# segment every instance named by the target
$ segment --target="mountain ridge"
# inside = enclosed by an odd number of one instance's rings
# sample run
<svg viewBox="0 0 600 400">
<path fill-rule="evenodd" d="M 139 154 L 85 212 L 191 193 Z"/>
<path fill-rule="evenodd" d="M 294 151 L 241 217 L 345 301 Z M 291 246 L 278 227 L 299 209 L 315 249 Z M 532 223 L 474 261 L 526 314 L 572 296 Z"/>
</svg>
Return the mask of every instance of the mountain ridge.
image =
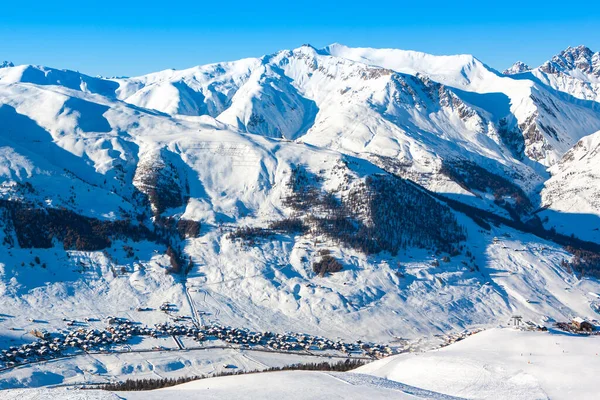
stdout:
<svg viewBox="0 0 600 400">
<path fill-rule="evenodd" d="M 527 181 L 516 181 L 536 201 L 536 192 L 547 176 L 544 168 L 554 165 L 581 138 L 600 129 L 599 110 L 572 97 L 569 91 L 538 79 L 526 79 L 531 74 L 544 73 L 540 68 L 517 74 L 515 79 L 505 77 L 469 55 L 435 56 L 419 52 L 390 49 L 352 48 L 336 43 L 320 49 L 308 45 L 259 57 L 195 67 L 181 71 L 167 70 L 139 77 L 113 79 L 95 78 L 72 71 L 30 66 L 6 67 L 0 74 L 0 82 L 16 84 L 22 83 L 63 88 L 96 95 L 180 118 L 215 118 L 210 124 L 222 124 L 238 131 L 295 140 L 351 154 L 370 153 L 399 159 L 405 166 L 402 173 L 431 189 L 440 181 L 427 183 L 428 177 L 437 175 L 442 162 L 464 157 L 487 167 L 496 164 L 492 172 L 501 176 L 507 174 L 528 176 Z M 568 47 L 553 59 L 575 67 L 594 55 L 586 46 Z M 339 131 L 349 124 L 354 125 L 354 132 L 340 135 Z M 344 115 L 362 115 L 353 122 Z M 423 139 L 428 136 L 429 144 L 423 147 Z"/>
</svg>

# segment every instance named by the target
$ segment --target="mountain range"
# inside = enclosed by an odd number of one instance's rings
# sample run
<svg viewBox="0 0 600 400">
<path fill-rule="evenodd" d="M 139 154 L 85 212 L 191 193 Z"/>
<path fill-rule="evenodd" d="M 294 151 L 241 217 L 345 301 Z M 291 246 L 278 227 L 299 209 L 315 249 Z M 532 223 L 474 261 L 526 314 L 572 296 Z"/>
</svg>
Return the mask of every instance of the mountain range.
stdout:
<svg viewBox="0 0 600 400">
<path fill-rule="evenodd" d="M 0 271 L 1 314 L 0 343 L 23 339 L 11 328 L 30 329 L 38 318 L 46 320 L 49 328 L 63 326 L 62 317 L 122 315 L 147 323 L 161 322 L 162 316 L 135 311 L 169 301 L 187 314 L 201 308 L 205 319 L 253 329 L 290 330 L 374 340 L 424 335 L 498 324 L 517 312 L 532 321 L 564 320 L 578 315 L 597 318 L 600 268 L 600 174 L 600 55 L 583 46 L 569 47 L 535 69 L 519 62 L 501 74 L 472 55 L 437 56 L 414 51 L 350 47 L 335 44 L 319 49 L 309 45 L 259 57 L 125 78 L 93 77 L 74 71 L 5 62 L 0 67 Z"/>
</svg>

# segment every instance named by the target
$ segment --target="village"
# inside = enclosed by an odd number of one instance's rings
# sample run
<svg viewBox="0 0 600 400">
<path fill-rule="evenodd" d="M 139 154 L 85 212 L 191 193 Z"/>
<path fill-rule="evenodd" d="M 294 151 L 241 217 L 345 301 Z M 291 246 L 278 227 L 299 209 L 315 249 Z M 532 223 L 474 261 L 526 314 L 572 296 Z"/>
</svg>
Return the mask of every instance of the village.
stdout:
<svg viewBox="0 0 600 400">
<path fill-rule="evenodd" d="M 367 343 L 359 340 L 352 343 L 299 333 L 252 332 L 246 329 L 234 328 L 215 323 L 208 325 L 198 326 L 185 317 L 175 318 L 176 323 L 161 323 L 148 327 L 124 318 L 111 316 L 106 318 L 106 329 L 92 329 L 70 320 L 66 321 L 68 329 L 51 333 L 35 329 L 28 333 L 38 339 L 33 342 L 0 350 L 0 370 L 8 369 L 21 365 L 64 357 L 73 356 L 84 353 L 107 353 L 117 351 L 134 351 L 130 350 L 116 350 L 116 346 L 126 344 L 136 338 L 173 338 L 181 351 L 184 349 L 180 338 L 188 338 L 199 344 L 196 348 L 207 348 L 210 341 L 225 348 L 255 349 L 264 351 L 316 353 L 314 355 L 327 356 L 326 352 L 332 352 L 336 355 L 342 355 L 348 358 L 369 358 L 376 359 L 401 352 L 402 348 L 379 344 Z M 150 351 L 159 351 L 168 350 L 161 346 L 154 346 Z"/>
<path fill-rule="evenodd" d="M 156 323 L 151 327 L 118 316 L 108 316 L 102 321 L 96 318 L 85 318 L 82 322 L 65 318 L 66 329 L 50 332 L 34 328 L 28 333 L 36 339 L 31 342 L 0 350 L 0 371 L 7 370 L 18 366 L 85 354 L 101 354 L 127 352 L 171 351 L 213 348 L 228 348 L 272 352 L 301 354 L 322 357 L 340 357 L 347 358 L 378 359 L 388 356 L 417 350 L 412 344 L 404 339 L 393 341 L 393 345 L 371 343 L 358 340 L 354 342 L 347 342 L 340 339 L 335 340 L 303 333 L 294 333 L 254 332 L 247 329 L 229 327 L 214 321 L 207 324 L 201 324 L 190 317 L 175 314 L 176 309 L 172 304 L 164 303 L 158 308 L 170 318 L 169 322 Z M 554 323 L 557 329 L 577 334 L 599 334 L 592 323 L 576 317 L 569 323 Z M 481 329 L 474 329 L 440 336 L 439 347 L 444 347 L 481 331 Z M 548 331 L 546 328 L 528 321 L 522 321 L 522 316 L 513 316 L 508 325 L 520 330 L 537 330 Z M 173 340 L 177 347 L 171 349 L 156 344 L 156 339 Z M 156 345 L 150 347 L 132 348 L 131 344 L 143 342 L 144 338 Z M 97 328 L 98 323 L 105 323 L 105 328 Z M 149 309 L 139 308 L 135 311 L 149 311 Z"/>
<path fill-rule="evenodd" d="M 94 318 L 86 318 L 82 321 L 63 319 L 68 328 L 52 332 L 33 328 L 28 334 L 38 339 L 28 343 L 0 350 L 0 371 L 6 370 L 23 365 L 67 357 L 72 357 L 86 353 L 93 354 L 133 352 L 193 350 L 211 348 L 227 348 L 271 352 L 300 354 L 319 357 L 335 357 L 351 359 L 377 359 L 396 354 L 417 351 L 409 341 L 396 341 L 394 345 L 369 343 L 358 340 L 349 343 L 340 339 L 335 340 L 303 333 L 294 333 L 254 332 L 247 329 L 225 326 L 215 321 L 202 326 L 187 316 L 171 314 L 172 305 L 165 303 L 159 309 L 171 317 L 171 322 L 156 323 L 152 328 L 122 317 L 109 316 L 104 319 L 105 329 L 91 328 L 89 324 L 100 321 Z M 156 344 L 150 348 L 133 349 L 129 344 L 146 339 L 173 339 L 178 347 L 171 349 Z M 443 347 L 465 338 L 480 331 L 476 329 L 445 335 L 439 346 Z M 184 347 L 184 341 L 189 344 Z M 196 342 L 195 346 L 188 345 Z"/>
</svg>

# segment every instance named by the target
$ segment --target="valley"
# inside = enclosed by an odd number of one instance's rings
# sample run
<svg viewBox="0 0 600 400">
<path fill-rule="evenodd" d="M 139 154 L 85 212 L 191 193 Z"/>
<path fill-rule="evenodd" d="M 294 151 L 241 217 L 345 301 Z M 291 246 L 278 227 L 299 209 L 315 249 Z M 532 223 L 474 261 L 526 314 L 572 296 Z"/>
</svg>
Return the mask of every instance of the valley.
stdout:
<svg viewBox="0 0 600 400">
<path fill-rule="evenodd" d="M 533 330 L 580 318 L 598 328 L 600 304 L 600 205 L 597 200 L 600 115 L 597 54 L 584 46 L 569 47 L 535 69 L 518 64 L 501 74 L 471 55 L 439 56 L 405 50 L 356 48 L 335 44 L 320 49 L 307 45 L 258 57 L 125 78 L 103 78 L 44 66 L 0 64 L 0 371 L 1 389 L 108 383 L 132 378 L 206 376 L 236 367 L 245 372 L 323 359 L 392 359 L 437 349 L 459 339 L 467 341 L 506 328 L 517 315 Z M 343 376 L 342 380 L 371 385 L 376 379 Z M 441 396 L 472 396 L 472 391 L 457 389 Z M 440 394 L 445 391 L 416 381 L 414 386 Z"/>
</svg>

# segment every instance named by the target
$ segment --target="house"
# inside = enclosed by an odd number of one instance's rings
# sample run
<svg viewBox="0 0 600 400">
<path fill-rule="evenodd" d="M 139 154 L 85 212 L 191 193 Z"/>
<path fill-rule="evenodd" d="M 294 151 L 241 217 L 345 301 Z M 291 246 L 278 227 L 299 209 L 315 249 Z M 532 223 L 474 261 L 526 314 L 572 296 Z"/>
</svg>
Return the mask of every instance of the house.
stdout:
<svg viewBox="0 0 600 400">
<path fill-rule="evenodd" d="M 594 326 L 589 322 L 580 317 L 575 317 L 572 321 L 573 326 L 577 329 L 581 331 L 585 331 L 590 332 L 594 330 Z"/>
<path fill-rule="evenodd" d="M 45 339 L 49 337 L 49 335 L 46 331 L 35 329 L 34 329 L 30 331 L 30 334 L 40 339 Z"/>
</svg>

